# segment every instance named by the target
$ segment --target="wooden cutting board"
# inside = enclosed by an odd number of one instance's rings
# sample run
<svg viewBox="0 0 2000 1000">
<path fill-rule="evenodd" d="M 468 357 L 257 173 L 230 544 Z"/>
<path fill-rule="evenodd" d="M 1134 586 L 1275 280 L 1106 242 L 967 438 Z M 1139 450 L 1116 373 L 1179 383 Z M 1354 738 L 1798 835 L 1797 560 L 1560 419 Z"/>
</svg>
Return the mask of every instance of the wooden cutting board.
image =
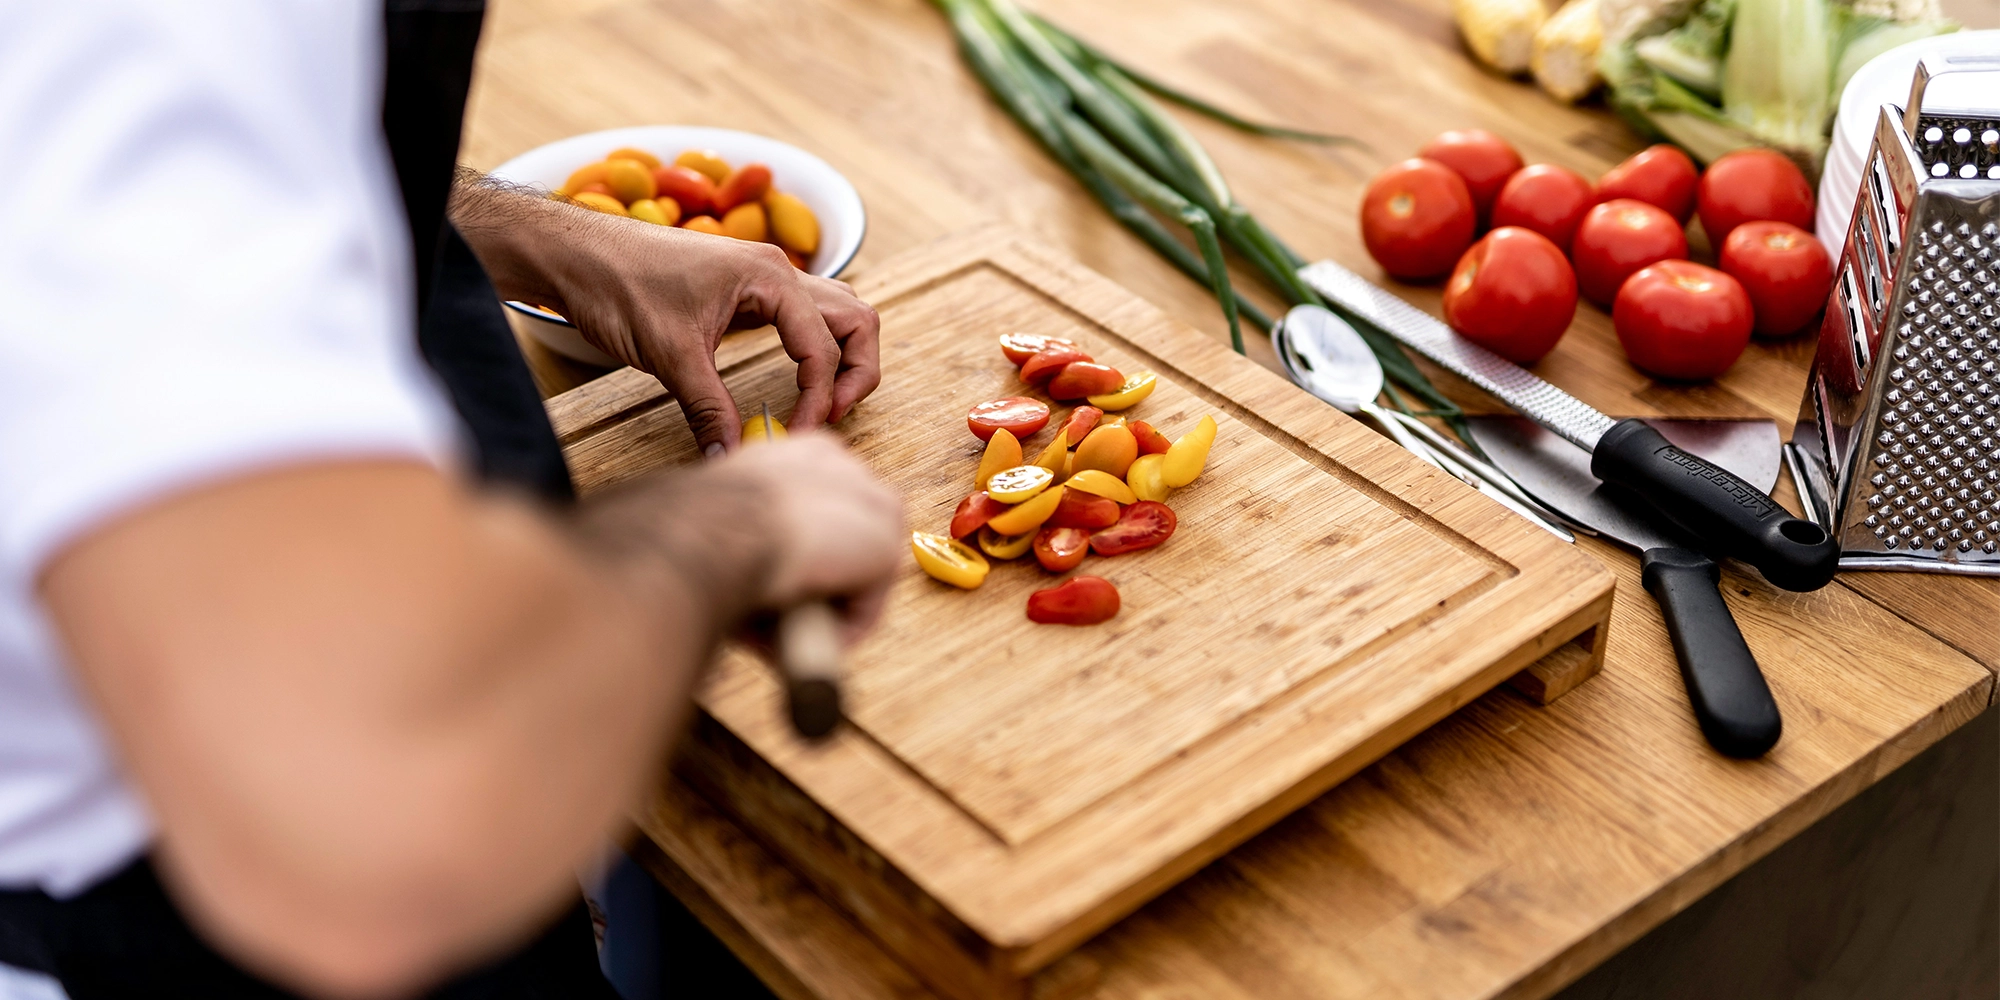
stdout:
<svg viewBox="0 0 2000 1000">
<path fill-rule="evenodd" d="M 1203 477 L 1170 497 L 1180 528 L 1162 547 L 1083 565 L 1119 585 L 1124 610 L 1100 627 L 1037 626 L 1024 618 L 1026 595 L 1054 581 L 1031 560 L 997 565 L 982 589 L 958 592 L 906 565 L 879 628 L 851 654 L 845 693 L 852 724 L 818 747 L 791 735 L 772 671 L 745 653 L 726 654 L 698 697 L 701 713 L 676 767 L 943 993 L 968 999 L 1024 996 L 1024 978 L 1202 865 L 1513 674 L 1527 692 L 1550 698 L 1601 663 L 1613 579 L 1603 567 L 1261 368 L 1173 321 L 1106 279 L 1004 230 L 984 229 L 917 250 L 880 267 L 859 288 L 881 313 L 884 383 L 838 430 L 903 495 L 912 528 L 940 532 L 970 486 L 982 445 L 964 427 L 969 405 L 1026 391 L 996 341 L 1015 329 L 1070 337 L 1122 372 L 1157 371 L 1161 387 L 1129 414 L 1177 436 L 1211 413 L 1221 426 Z M 652 379 L 628 369 L 549 402 L 579 486 L 586 494 L 647 471 L 695 460 L 679 409 Z M 772 333 L 731 338 L 717 357 L 740 409 L 790 413 L 795 372 Z M 1028 441 L 1030 455 L 1053 434 L 1053 427 Z"/>
</svg>

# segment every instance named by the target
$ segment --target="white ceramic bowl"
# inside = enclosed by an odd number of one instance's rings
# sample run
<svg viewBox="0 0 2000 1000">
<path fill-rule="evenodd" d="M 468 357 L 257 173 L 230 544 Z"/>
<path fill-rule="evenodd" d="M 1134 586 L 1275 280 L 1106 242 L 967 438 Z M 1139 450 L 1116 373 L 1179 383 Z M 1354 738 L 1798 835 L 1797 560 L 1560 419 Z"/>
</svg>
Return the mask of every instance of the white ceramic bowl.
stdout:
<svg viewBox="0 0 2000 1000">
<path fill-rule="evenodd" d="M 557 189 L 574 171 L 621 146 L 649 151 L 667 162 L 686 149 L 712 149 L 734 167 L 758 161 L 771 167 L 773 188 L 798 196 L 817 216 L 821 231 L 821 244 L 808 263 L 811 274 L 835 278 L 853 260 L 865 235 L 866 217 L 860 197 L 851 182 L 821 158 L 789 144 L 752 133 L 713 127 L 660 125 L 621 128 L 573 136 L 524 152 L 490 172 L 497 179 L 544 190 Z M 510 322 L 555 352 L 589 364 L 612 367 L 620 363 L 589 344 L 572 325 L 555 314 L 521 302 L 508 302 Z"/>
</svg>

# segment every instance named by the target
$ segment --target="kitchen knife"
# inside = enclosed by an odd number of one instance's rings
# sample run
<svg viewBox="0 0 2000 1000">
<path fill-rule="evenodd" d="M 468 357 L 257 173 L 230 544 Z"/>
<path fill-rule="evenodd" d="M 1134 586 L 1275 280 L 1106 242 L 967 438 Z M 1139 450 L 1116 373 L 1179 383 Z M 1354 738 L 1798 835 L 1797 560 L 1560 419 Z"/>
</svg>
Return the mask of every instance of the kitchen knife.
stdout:
<svg viewBox="0 0 2000 1000">
<path fill-rule="evenodd" d="M 1640 419 L 1614 420 L 1511 362 L 1462 338 L 1426 313 L 1332 261 L 1319 261 L 1300 270 L 1301 277 L 1343 309 L 1364 318 L 1438 364 L 1468 379 L 1526 416 L 1589 453 L 1591 472 L 1599 481 L 1625 486 L 1709 553 L 1738 558 L 1756 567 L 1773 584 L 1794 591 L 1812 591 L 1830 582 L 1838 566 L 1839 544 L 1814 522 L 1792 516 L 1764 491 L 1721 468 L 1676 446 Z"/>
<path fill-rule="evenodd" d="M 841 643 L 839 618 L 824 601 L 812 601 L 788 609 L 779 616 L 776 632 L 776 662 L 786 683 L 788 711 L 796 732 L 809 739 L 824 738 L 837 726 L 842 716 L 840 701 Z M 768 403 L 761 408 L 766 442 L 776 440 Z"/>
<path fill-rule="evenodd" d="M 1641 554 L 1642 583 L 1660 605 L 1696 719 L 1710 744 L 1726 755 L 1742 758 L 1758 757 L 1776 743 L 1783 729 L 1779 710 L 1757 663 L 1719 591 L 1719 567 L 1674 530 L 1660 525 L 1657 516 L 1629 490 L 1602 482 L 1592 474 L 1592 456 L 1526 419 L 1510 416 L 1468 417 L 1472 437 L 1500 468 L 1539 501 L 1581 528 Z M 1779 439 L 1771 421 L 1656 421 L 1655 431 L 1691 453 L 1699 453 L 1748 484 L 1774 484 L 1778 473 Z"/>
</svg>

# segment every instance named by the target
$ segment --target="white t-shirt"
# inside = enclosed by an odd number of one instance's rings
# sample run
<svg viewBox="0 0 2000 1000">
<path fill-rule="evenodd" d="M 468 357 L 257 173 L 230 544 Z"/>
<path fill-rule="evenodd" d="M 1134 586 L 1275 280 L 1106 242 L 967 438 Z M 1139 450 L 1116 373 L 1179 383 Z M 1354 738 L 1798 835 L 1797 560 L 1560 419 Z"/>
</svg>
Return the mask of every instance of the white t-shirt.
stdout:
<svg viewBox="0 0 2000 1000">
<path fill-rule="evenodd" d="M 59 897 L 79 892 L 144 851 L 150 822 L 68 669 L 35 592 L 37 574 L 68 541 L 175 491 L 273 464 L 365 455 L 401 455 L 451 462 L 457 425 L 414 350 L 407 227 L 380 129 L 381 0 L 0 0 L 0 609 L 0 887 L 40 887 Z"/>
</svg>

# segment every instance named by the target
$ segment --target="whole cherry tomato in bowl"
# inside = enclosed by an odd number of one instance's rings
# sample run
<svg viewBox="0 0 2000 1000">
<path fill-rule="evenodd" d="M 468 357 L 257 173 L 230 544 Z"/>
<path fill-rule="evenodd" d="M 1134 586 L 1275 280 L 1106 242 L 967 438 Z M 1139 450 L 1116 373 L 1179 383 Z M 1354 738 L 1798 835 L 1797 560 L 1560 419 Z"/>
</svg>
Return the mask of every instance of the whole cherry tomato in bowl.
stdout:
<svg viewBox="0 0 2000 1000">
<path fill-rule="evenodd" d="M 1633 273 L 1620 289 L 1612 311 L 1615 332 L 1632 365 L 1651 375 L 1678 380 L 1703 380 L 1719 376 L 1733 364 L 1747 346 L 1753 326 L 1752 304 L 1742 285 L 1726 273 L 1685 260 L 1664 260 Z"/>
<path fill-rule="evenodd" d="M 1742 284 L 1754 307 L 1756 333 L 1771 337 L 1789 336 L 1807 328 L 1827 303 L 1833 279 L 1832 263 L 1823 245 L 1810 233 L 1787 222 L 1762 221 L 1745 223 L 1732 230 L 1721 248 L 1720 268 Z"/>
<path fill-rule="evenodd" d="M 1691 158 L 1677 147 L 1667 144 L 1658 144 L 1641 151 L 1606 172 L 1596 185 L 1599 200 L 1630 199 L 1645 202 L 1661 209 L 1685 225 L 1694 211 L 1699 172 Z"/>
<path fill-rule="evenodd" d="M 1589 181 L 1573 171 L 1553 164 L 1535 164 L 1523 168 L 1511 176 L 1496 198 L 1491 218 L 1493 227 L 1518 226 L 1538 232 L 1567 253 L 1570 249 L 1573 236 L 1584 215 L 1597 200 L 1594 188 Z"/>
<path fill-rule="evenodd" d="M 1520 154 L 1504 139 L 1488 131 L 1480 129 L 1459 129 L 1441 133 L 1418 151 L 1420 157 L 1437 161 L 1459 174 L 1466 184 L 1473 200 L 1478 219 L 1482 224 L 1489 218 L 1494 201 L 1509 177 L 1524 166 Z"/>
<path fill-rule="evenodd" d="M 1466 251 L 1445 288 L 1443 306 L 1448 324 L 1469 339 L 1520 364 L 1533 364 L 1549 352 L 1567 330 L 1576 310 L 1577 284 L 1574 272 L 1558 246 L 1537 232 L 1512 226 L 1495 229 Z"/>
<path fill-rule="evenodd" d="M 1798 166 L 1782 154 L 1770 149 L 1744 149 L 1725 155 L 1711 164 L 1700 180 L 1697 193 L 1698 214 L 1712 247 L 1721 247 L 1734 227 L 1752 221 L 1783 221 L 1810 231 L 1814 220 L 1814 191 Z"/>
<path fill-rule="evenodd" d="M 1602 305 L 1611 305 L 1625 279 L 1646 266 L 1664 260 L 1686 258 L 1688 247 L 1682 224 L 1657 206 L 1630 199 L 1619 199 L 1595 205 L 1587 214 L 1577 230 L 1571 252 L 1580 291 L 1587 298 Z"/>
<path fill-rule="evenodd" d="M 1361 205 L 1361 232 L 1368 252 L 1391 276 L 1406 280 L 1424 280 L 1445 275 L 1472 240 L 1476 229 L 1476 212 L 1472 196 L 1462 177 L 1448 167 L 1431 159 L 1413 158 L 1384 169 L 1368 186 Z"/>
</svg>

